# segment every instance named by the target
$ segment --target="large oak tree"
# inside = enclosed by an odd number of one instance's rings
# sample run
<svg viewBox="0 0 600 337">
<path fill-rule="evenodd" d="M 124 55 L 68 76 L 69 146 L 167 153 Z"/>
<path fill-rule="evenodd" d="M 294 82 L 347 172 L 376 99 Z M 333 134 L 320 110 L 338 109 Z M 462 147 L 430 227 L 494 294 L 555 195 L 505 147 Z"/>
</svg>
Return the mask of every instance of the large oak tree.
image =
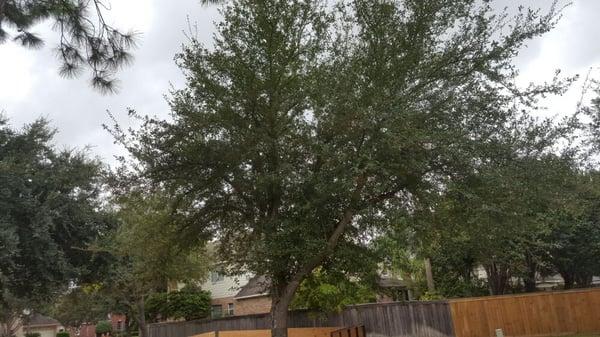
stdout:
<svg viewBox="0 0 600 337">
<path fill-rule="evenodd" d="M 555 10 L 547 14 L 522 9 L 515 17 L 493 13 L 487 1 L 457 0 L 431 1 L 363 1 L 341 2 L 335 6 L 319 0 L 236 0 L 225 6 L 222 22 L 218 23 L 213 49 L 193 40 L 177 59 L 187 78 L 187 87 L 171 93 L 172 116 L 169 120 L 145 119 L 141 128 L 128 135 L 116 127 L 112 132 L 129 148 L 141 173 L 172 193 L 179 209 L 188 219 L 179 229 L 190 237 L 210 233 L 218 240 L 221 259 L 235 272 L 248 271 L 269 276 L 272 301 L 272 336 L 287 336 L 287 310 L 299 285 L 314 269 L 354 248 L 361 249 L 382 228 L 392 223 L 398 214 L 409 212 L 419 203 L 421 195 L 440 189 L 457 172 L 468 170 L 477 160 L 473 150 L 493 138 L 518 109 L 534 103 L 535 96 L 559 89 L 554 85 L 517 89 L 512 82 L 516 74 L 512 61 L 525 41 L 550 30 L 557 16 Z"/>
</svg>

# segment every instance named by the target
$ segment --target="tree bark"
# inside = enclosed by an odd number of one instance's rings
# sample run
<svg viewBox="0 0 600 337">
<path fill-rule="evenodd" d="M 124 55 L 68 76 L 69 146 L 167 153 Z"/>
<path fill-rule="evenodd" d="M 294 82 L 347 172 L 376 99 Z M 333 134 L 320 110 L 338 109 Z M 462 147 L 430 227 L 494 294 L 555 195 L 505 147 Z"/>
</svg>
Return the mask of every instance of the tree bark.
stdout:
<svg viewBox="0 0 600 337">
<path fill-rule="evenodd" d="M 593 276 L 590 274 L 583 274 L 579 275 L 576 275 L 575 280 L 575 282 L 578 288 L 582 288 L 591 287 L 593 279 Z"/>
<path fill-rule="evenodd" d="M 537 263 L 527 254 L 526 261 L 526 271 L 525 276 L 523 279 L 524 287 L 526 292 L 535 292 L 537 289 L 537 284 L 536 280 L 537 272 Z"/>
<path fill-rule="evenodd" d="M 431 262 L 430 258 L 426 257 L 424 261 L 426 276 L 428 292 L 433 293 L 435 292 L 435 287 L 433 275 Z"/>
<path fill-rule="evenodd" d="M 137 305 L 137 320 L 139 328 L 139 336 L 142 337 L 148 337 L 148 331 L 145 316 L 145 303 L 143 295 L 138 302 Z"/>
<path fill-rule="evenodd" d="M 278 287 L 276 286 L 272 287 L 271 324 L 271 337 L 287 337 L 288 319 L 288 315 L 289 307 L 293 299 L 293 297 L 302 279 L 306 276 L 297 275 L 291 282 L 284 286 Z"/>
<path fill-rule="evenodd" d="M 507 268 L 495 262 L 493 262 L 485 267 L 487 275 L 488 280 L 488 286 L 491 295 L 501 295 L 505 293 L 507 288 L 509 277 L 509 272 Z"/>
<path fill-rule="evenodd" d="M 571 273 L 565 272 L 560 272 L 561 277 L 563 278 L 564 284 L 564 288 L 565 290 L 572 289 L 574 286 L 574 277 Z"/>
</svg>

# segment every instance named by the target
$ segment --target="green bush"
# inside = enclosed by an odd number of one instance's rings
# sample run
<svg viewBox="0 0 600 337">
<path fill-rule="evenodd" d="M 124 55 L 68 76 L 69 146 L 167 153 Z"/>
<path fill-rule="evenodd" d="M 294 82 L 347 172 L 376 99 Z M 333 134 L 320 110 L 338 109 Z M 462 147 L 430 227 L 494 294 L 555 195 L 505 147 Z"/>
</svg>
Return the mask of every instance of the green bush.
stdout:
<svg viewBox="0 0 600 337">
<path fill-rule="evenodd" d="M 56 334 L 56 337 L 70 337 L 70 336 L 69 332 L 65 331 L 61 331 Z"/>
<path fill-rule="evenodd" d="M 38 332 L 32 332 L 28 333 L 25 333 L 25 337 L 41 337 L 41 334 Z"/>
<path fill-rule="evenodd" d="M 426 291 L 419 299 L 419 300 L 424 301 L 430 301 L 443 300 L 444 298 L 442 295 L 434 291 L 435 292 Z"/>
<path fill-rule="evenodd" d="M 168 317 L 174 319 L 178 319 L 193 320 L 208 317 L 210 313 L 210 307 L 211 297 L 209 292 L 201 290 L 198 287 L 187 286 L 178 291 L 169 293 L 168 296 L 169 313 Z"/>
<path fill-rule="evenodd" d="M 99 321 L 96 325 L 96 334 L 104 334 L 112 332 L 112 325 L 110 321 Z"/>
<path fill-rule="evenodd" d="M 202 290 L 194 286 L 186 286 L 179 291 L 175 291 L 167 293 L 157 293 L 150 296 L 146 301 L 145 305 L 147 320 L 155 322 L 169 318 L 174 319 L 178 319 L 193 320 L 208 317 L 210 313 L 210 293 Z"/>
</svg>

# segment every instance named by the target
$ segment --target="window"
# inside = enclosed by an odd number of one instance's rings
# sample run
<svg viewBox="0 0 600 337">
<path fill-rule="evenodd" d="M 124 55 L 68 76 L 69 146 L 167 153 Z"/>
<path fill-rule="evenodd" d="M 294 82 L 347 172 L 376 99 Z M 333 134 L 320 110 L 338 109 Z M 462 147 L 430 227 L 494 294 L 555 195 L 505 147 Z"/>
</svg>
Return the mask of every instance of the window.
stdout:
<svg viewBox="0 0 600 337">
<path fill-rule="evenodd" d="M 212 271 L 210 274 L 211 276 L 211 281 L 213 284 L 224 280 L 224 276 L 221 274 L 217 272 Z"/>
<path fill-rule="evenodd" d="M 211 308 L 211 317 L 214 318 L 219 318 L 223 316 L 223 310 L 222 305 L 213 305 Z"/>
<path fill-rule="evenodd" d="M 227 309 L 227 316 L 233 316 L 234 314 L 234 303 L 229 303 Z"/>
</svg>

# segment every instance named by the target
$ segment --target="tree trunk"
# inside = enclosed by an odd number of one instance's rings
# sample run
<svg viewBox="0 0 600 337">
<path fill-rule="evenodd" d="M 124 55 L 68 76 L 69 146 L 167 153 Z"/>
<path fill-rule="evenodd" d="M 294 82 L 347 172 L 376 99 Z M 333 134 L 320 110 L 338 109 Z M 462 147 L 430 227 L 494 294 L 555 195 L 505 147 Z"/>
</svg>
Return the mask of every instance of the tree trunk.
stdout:
<svg viewBox="0 0 600 337">
<path fill-rule="evenodd" d="M 434 293 L 435 291 L 435 287 L 433 275 L 431 262 L 430 258 L 426 257 L 424 261 L 425 269 L 427 284 L 428 292 L 430 293 Z"/>
<path fill-rule="evenodd" d="M 584 288 L 591 287 L 593 279 L 593 275 L 589 274 L 579 274 L 581 275 L 576 275 L 575 280 L 575 282 L 578 288 Z"/>
<path fill-rule="evenodd" d="M 304 276 L 297 276 L 294 280 L 283 286 L 274 286 L 272 289 L 271 320 L 271 337 L 287 337 L 288 321 L 288 315 L 289 307 L 293 299 L 293 297 L 300 283 Z"/>
<path fill-rule="evenodd" d="M 494 261 L 485 267 L 487 275 L 488 280 L 488 286 L 491 295 L 501 295 L 505 293 L 507 288 L 509 278 L 509 274 L 508 269 Z"/>
<path fill-rule="evenodd" d="M 537 276 L 537 264 L 534 259 L 530 254 L 526 254 L 526 260 L 525 258 L 526 266 L 526 273 L 523 281 L 526 292 L 535 292 L 537 289 L 536 274 Z"/>
<path fill-rule="evenodd" d="M 572 274 L 570 273 L 564 272 L 560 272 L 561 277 L 563 278 L 564 284 L 564 288 L 565 290 L 572 289 L 574 286 L 574 278 Z"/>
<path fill-rule="evenodd" d="M 12 313 L 2 315 L 5 321 L 0 322 L 0 337 L 14 337 L 19 329 L 23 326 L 27 318 L 21 319 L 18 314 Z M 22 331 L 25 333 L 28 331 Z"/>
<path fill-rule="evenodd" d="M 137 307 L 137 320 L 139 328 L 139 337 L 148 337 L 148 331 L 145 316 L 145 303 L 143 295 L 139 301 L 138 300 Z"/>
</svg>

